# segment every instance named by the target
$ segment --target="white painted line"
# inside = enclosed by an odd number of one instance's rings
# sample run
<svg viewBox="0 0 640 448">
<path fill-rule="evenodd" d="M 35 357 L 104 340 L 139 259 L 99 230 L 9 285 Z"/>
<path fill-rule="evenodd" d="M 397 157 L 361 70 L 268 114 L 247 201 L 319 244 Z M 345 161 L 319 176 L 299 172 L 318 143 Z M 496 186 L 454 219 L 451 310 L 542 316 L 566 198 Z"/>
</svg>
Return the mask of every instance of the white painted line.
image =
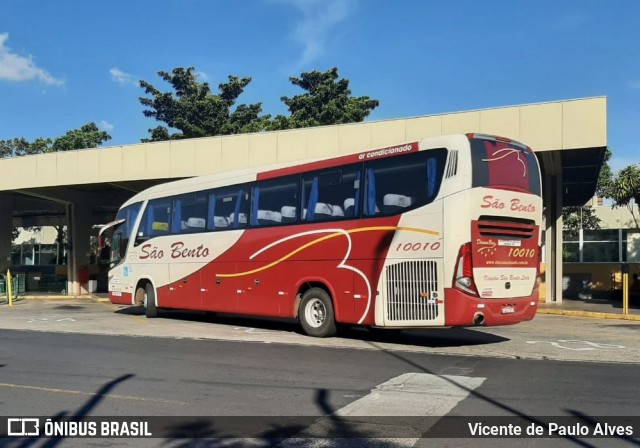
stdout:
<svg viewBox="0 0 640 448">
<path fill-rule="evenodd" d="M 441 417 L 447 415 L 455 406 L 483 383 L 486 378 L 449 375 L 436 375 L 420 373 L 406 373 L 378 385 L 367 395 L 336 411 L 333 416 L 338 417 L 349 417 L 349 421 L 357 421 L 357 417 L 407 417 L 406 426 L 399 426 L 396 420 L 372 419 L 363 418 L 358 425 L 358 431 L 366 433 L 367 426 L 371 428 L 371 434 L 380 434 L 382 429 L 390 437 L 374 439 L 383 446 L 396 447 L 412 447 L 428 429 L 436 423 L 437 419 L 421 419 L 425 417 Z M 356 438 L 344 439 L 304 438 L 304 431 L 300 435 L 283 441 L 278 447 L 285 448 L 301 447 L 366 446 L 365 439 Z M 323 418 L 309 428 L 309 433 L 317 433 L 323 430 L 323 426 L 330 427 L 331 421 Z M 393 437 L 401 433 L 402 437 Z"/>
</svg>

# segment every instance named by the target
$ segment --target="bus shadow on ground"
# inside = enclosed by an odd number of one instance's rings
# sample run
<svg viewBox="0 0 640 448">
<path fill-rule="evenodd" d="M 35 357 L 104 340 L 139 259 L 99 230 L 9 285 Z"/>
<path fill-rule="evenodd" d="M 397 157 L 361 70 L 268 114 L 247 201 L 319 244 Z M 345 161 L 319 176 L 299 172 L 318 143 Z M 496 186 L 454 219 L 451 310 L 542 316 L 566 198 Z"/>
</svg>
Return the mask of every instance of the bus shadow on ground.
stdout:
<svg viewBox="0 0 640 448">
<path fill-rule="evenodd" d="M 494 344 L 509 341 L 509 338 L 483 332 L 475 329 L 465 328 L 441 328 L 412 330 L 414 329 L 403 330 L 369 329 L 360 327 L 352 327 L 341 332 L 340 336 L 345 338 L 373 342 L 391 343 L 424 347 L 439 348 L 471 346 Z"/>
<path fill-rule="evenodd" d="M 481 331 L 482 327 L 470 328 L 449 328 L 415 329 L 400 330 L 396 329 L 382 329 L 353 326 L 341 326 L 336 338 L 355 340 L 366 342 L 381 342 L 422 347 L 443 348 L 494 344 L 509 341 L 509 338 Z M 235 327 L 248 333 L 253 333 L 257 331 L 294 333 L 304 335 L 299 324 L 295 320 L 287 319 L 256 317 L 217 313 L 177 310 L 162 310 L 158 313 L 160 318 L 191 322 L 200 322 Z M 117 310 L 117 314 L 144 316 L 145 311 L 143 306 L 137 307 L 128 307 Z"/>
</svg>

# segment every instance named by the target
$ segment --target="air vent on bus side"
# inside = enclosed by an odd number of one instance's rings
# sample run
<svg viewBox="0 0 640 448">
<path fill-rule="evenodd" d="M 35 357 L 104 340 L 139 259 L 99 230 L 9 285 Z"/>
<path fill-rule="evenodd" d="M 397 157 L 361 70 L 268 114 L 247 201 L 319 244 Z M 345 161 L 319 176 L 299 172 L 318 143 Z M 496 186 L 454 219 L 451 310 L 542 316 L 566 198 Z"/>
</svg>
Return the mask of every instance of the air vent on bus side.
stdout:
<svg viewBox="0 0 640 448">
<path fill-rule="evenodd" d="M 438 316 L 437 293 L 438 289 L 437 266 L 436 261 L 419 260 L 403 262 L 386 267 L 387 310 L 387 321 L 417 321 L 434 320 Z"/>
<path fill-rule="evenodd" d="M 458 156 L 458 150 L 450 150 L 448 154 L 449 154 L 448 160 L 445 172 L 445 178 L 449 178 L 454 176 L 457 174 Z"/>
<path fill-rule="evenodd" d="M 517 220 L 508 221 L 502 219 L 498 220 L 494 218 L 484 216 L 479 219 L 477 223 L 479 234 L 486 237 L 493 237 L 515 239 L 530 239 L 535 233 L 535 227 L 532 221 L 530 222 L 524 222 L 529 220 Z"/>
</svg>

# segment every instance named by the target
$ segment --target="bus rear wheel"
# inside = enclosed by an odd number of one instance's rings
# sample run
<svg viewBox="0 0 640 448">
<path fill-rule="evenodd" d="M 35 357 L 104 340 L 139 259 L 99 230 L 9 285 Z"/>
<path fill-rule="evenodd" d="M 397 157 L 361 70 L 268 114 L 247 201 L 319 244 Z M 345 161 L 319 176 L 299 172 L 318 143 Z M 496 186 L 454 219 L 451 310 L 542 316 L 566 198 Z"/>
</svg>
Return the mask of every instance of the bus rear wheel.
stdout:
<svg viewBox="0 0 640 448">
<path fill-rule="evenodd" d="M 158 312 L 155 299 L 155 291 L 151 283 L 147 283 L 145 286 L 144 300 L 145 314 L 147 318 L 155 318 L 158 316 Z"/>
<path fill-rule="evenodd" d="M 298 318 L 305 333 L 310 336 L 319 337 L 326 337 L 333 336 L 336 332 L 336 326 L 333 305 L 329 294 L 324 290 L 320 288 L 312 288 L 303 294 L 298 313 Z"/>
</svg>

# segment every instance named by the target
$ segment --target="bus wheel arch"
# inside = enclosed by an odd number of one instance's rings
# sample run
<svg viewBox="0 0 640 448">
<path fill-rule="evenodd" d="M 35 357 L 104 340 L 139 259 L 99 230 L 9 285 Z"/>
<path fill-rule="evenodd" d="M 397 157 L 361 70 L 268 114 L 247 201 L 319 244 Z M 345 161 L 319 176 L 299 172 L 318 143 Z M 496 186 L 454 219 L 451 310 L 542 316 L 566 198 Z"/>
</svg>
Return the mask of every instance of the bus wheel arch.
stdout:
<svg viewBox="0 0 640 448">
<path fill-rule="evenodd" d="M 144 279 L 138 281 L 134 292 L 133 305 L 136 306 L 145 306 L 145 299 L 146 301 L 145 292 L 145 287 L 148 280 Z"/>
<path fill-rule="evenodd" d="M 324 290 L 328 293 L 331 298 L 334 298 L 331 290 L 326 284 L 326 283 L 320 280 L 314 280 L 306 279 L 301 281 L 296 285 L 297 289 L 297 293 L 295 299 L 293 313 L 293 318 L 298 316 L 300 304 L 305 293 L 312 288 L 319 288 Z"/>
<path fill-rule="evenodd" d="M 323 284 L 318 285 L 312 285 L 304 290 L 301 290 L 296 299 L 296 314 L 305 333 L 310 336 L 321 337 L 329 337 L 335 335 L 337 331 L 333 299 Z"/>
<path fill-rule="evenodd" d="M 155 289 L 151 281 L 147 279 L 140 279 L 137 284 L 134 296 L 137 305 L 143 306 L 145 310 L 145 314 L 147 318 L 155 318 L 158 314 Z"/>
</svg>

